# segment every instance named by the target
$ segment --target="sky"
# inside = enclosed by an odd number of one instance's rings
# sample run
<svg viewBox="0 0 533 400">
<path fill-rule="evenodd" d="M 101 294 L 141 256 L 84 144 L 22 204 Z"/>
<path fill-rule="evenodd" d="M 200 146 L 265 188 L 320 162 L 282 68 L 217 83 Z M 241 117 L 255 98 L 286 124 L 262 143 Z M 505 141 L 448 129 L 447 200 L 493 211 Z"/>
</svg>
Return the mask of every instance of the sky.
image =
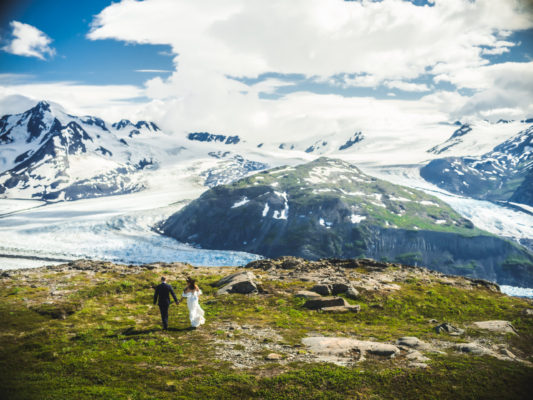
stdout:
<svg viewBox="0 0 533 400">
<path fill-rule="evenodd" d="M 104 0 L 13 0 L 1 6 L 0 19 L 0 114 L 19 112 L 36 100 L 54 101 L 72 113 L 96 115 L 111 121 L 123 118 L 153 120 L 170 132 L 205 131 L 255 137 L 264 135 L 307 137 L 340 132 L 370 131 L 393 135 L 427 131 L 455 121 L 522 119 L 533 117 L 533 0 L 384 0 L 380 1 L 304 0 L 154 0 L 113 2 Z"/>
</svg>

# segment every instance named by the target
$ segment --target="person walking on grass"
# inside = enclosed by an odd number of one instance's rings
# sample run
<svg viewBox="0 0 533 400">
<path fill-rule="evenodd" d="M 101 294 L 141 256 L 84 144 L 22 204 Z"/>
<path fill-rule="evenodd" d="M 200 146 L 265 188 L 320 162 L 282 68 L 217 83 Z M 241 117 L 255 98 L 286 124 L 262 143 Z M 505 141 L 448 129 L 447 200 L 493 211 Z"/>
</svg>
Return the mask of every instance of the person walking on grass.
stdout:
<svg viewBox="0 0 533 400">
<path fill-rule="evenodd" d="M 166 278 L 161 276 L 161 283 L 155 287 L 155 290 L 153 304 L 158 304 L 160 310 L 163 328 L 163 330 L 168 330 L 168 311 L 171 301 L 170 296 L 171 294 L 174 300 L 178 305 L 181 301 L 181 299 L 178 301 L 173 289 L 170 284 L 166 283 Z"/>
<path fill-rule="evenodd" d="M 200 307 L 199 302 L 199 297 L 202 293 L 194 279 L 189 277 L 186 279 L 187 285 L 182 295 L 185 298 L 187 298 L 187 303 L 189 312 L 189 316 L 192 329 L 196 329 L 199 326 L 205 323 L 204 310 Z"/>
</svg>

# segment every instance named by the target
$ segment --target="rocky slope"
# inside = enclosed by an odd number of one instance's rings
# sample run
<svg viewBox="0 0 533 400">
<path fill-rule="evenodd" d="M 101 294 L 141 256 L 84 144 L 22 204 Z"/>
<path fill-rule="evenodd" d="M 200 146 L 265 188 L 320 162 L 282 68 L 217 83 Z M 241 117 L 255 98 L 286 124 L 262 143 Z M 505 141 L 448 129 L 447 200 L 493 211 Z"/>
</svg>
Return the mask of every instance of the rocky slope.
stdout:
<svg viewBox="0 0 533 400">
<path fill-rule="evenodd" d="M 355 257 L 364 255 L 383 260 L 394 260 L 415 265 L 424 265 L 441 271 L 483 278 L 517 286 L 530 286 L 533 282 L 533 255 L 516 245 L 478 230 L 443 202 L 432 196 L 365 175 L 353 165 L 337 160 L 322 158 L 309 163 L 293 167 L 283 167 L 260 173 L 227 185 L 213 188 L 162 223 L 159 228 L 165 234 L 184 242 L 211 249 L 240 250 L 272 257 L 291 255 L 315 259 L 326 257 Z"/>
<path fill-rule="evenodd" d="M 533 305 L 531 301 L 501 295 L 497 285 L 408 266 L 363 259 L 313 261 L 290 257 L 252 262 L 244 268 L 194 267 L 180 263 L 131 266 L 81 260 L 58 266 L 4 272 L 0 276 L 0 397 L 14 399 L 61 398 L 89 399 L 96 398 L 200 398 L 204 399 L 241 398 L 317 398 L 350 399 L 393 398 L 412 399 L 527 398 L 533 373 Z M 199 300 L 206 313 L 206 325 L 190 331 L 185 304 L 170 306 L 170 330 L 161 331 L 158 307 L 152 305 L 153 287 L 164 274 L 179 294 L 184 287 L 184 276 L 194 276 L 203 292 Z"/>
<path fill-rule="evenodd" d="M 509 200 L 533 206 L 531 196 L 527 194 L 531 181 L 531 171 L 533 167 L 533 125 L 483 155 L 472 157 L 450 157 L 435 159 L 422 168 L 420 172 L 421 176 L 428 181 L 448 191 L 479 199 L 498 201 L 505 201 Z"/>
</svg>

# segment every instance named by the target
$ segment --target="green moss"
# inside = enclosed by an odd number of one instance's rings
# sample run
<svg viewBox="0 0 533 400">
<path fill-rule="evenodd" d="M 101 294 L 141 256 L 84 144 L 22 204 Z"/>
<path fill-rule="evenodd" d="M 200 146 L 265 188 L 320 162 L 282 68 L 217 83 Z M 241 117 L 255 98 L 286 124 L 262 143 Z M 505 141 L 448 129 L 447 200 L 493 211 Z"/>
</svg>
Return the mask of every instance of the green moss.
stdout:
<svg viewBox="0 0 533 400">
<path fill-rule="evenodd" d="M 511 268 L 513 269 L 519 267 L 524 267 L 533 269 L 533 261 L 520 257 L 509 257 L 503 262 L 502 266 L 505 268 Z"/>
<path fill-rule="evenodd" d="M 395 261 L 403 264 L 410 265 L 416 265 L 416 264 L 421 262 L 422 260 L 422 254 L 419 252 L 412 252 L 410 253 L 405 253 L 398 255 L 395 257 Z"/>
</svg>

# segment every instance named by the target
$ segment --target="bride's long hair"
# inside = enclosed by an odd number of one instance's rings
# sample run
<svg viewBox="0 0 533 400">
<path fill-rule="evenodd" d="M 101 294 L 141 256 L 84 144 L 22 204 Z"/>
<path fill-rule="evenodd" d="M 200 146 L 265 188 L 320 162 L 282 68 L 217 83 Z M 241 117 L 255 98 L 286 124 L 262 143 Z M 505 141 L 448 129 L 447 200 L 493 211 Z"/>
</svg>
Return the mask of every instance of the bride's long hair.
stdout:
<svg viewBox="0 0 533 400">
<path fill-rule="evenodd" d="M 186 289 L 193 291 L 197 290 L 199 289 L 197 285 L 196 284 L 196 280 L 190 277 L 187 277 L 186 279 L 187 285 Z"/>
</svg>

